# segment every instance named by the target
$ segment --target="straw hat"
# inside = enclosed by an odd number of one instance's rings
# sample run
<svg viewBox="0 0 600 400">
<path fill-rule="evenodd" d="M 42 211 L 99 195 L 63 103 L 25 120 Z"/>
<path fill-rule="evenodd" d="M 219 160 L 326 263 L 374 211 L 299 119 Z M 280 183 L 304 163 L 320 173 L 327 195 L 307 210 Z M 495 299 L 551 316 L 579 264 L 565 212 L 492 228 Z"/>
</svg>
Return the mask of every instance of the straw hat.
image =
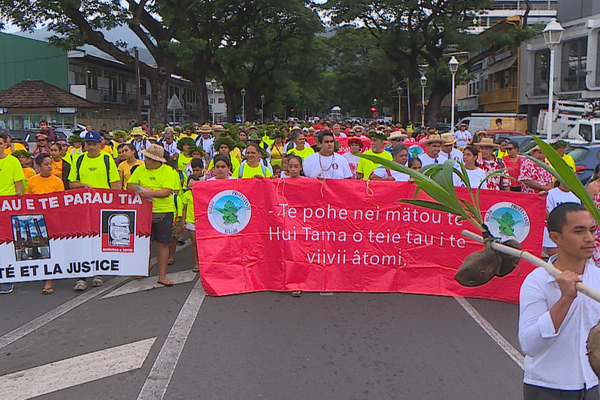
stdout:
<svg viewBox="0 0 600 400">
<path fill-rule="evenodd" d="M 441 138 L 443 141 L 443 145 L 452 145 L 457 142 L 457 139 L 454 138 L 452 133 L 450 131 L 449 133 L 445 133 L 441 134 Z"/>
<path fill-rule="evenodd" d="M 302 129 L 302 127 L 298 125 L 294 125 L 291 130 L 292 131 L 297 130 L 301 131 Z"/>
<path fill-rule="evenodd" d="M 165 149 L 161 146 L 156 144 L 151 144 L 146 150 L 142 150 L 142 154 L 146 157 L 155 161 L 162 162 L 160 163 L 165 163 L 167 162 L 165 158 L 164 157 L 163 158 Z"/>
<path fill-rule="evenodd" d="M 224 127 L 221 125 L 217 125 L 219 124 L 213 126 L 213 130 L 224 130 Z"/>
<path fill-rule="evenodd" d="M 357 125 L 353 128 L 353 132 L 354 130 L 355 132 L 360 129 L 360 130 L 364 131 L 364 128 L 362 127 L 363 126 Z"/>
<path fill-rule="evenodd" d="M 445 143 L 441 136 L 437 134 L 432 134 L 428 137 L 429 138 L 422 143 L 427 146 L 432 143 L 437 142 L 443 144 Z"/>
<path fill-rule="evenodd" d="M 542 149 L 537 145 L 531 149 L 529 154 L 533 154 L 536 151 L 542 151 Z"/>
<path fill-rule="evenodd" d="M 390 140 L 405 139 L 407 138 L 407 135 L 402 133 L 403 132 L 397 131 L 395 132 L 393 132 L 389 137 Z"/>
<path fill-rule="evenodd" d="M 348 146 L 349 146 L 353 143 L 358 143 L 361 149 L 364 147 L 364 143 L 360 138 L 354 137 L 350 137 L 347 142 Z"/>
<path fill-rule="evenodd" d="M 200 132 L 212 132 L 212 129 L 210 125 L 209 124 L 205 124 L 200 128 Z"/>
<path fill-rule="evenodd" d="M 494 142 L 492 138 L 483 137 L 479 142 L 475 143 L 475 146 L 480 147 L 488 147 L 497 148 L 500 146 L 495 143 Z"/>
</svg>

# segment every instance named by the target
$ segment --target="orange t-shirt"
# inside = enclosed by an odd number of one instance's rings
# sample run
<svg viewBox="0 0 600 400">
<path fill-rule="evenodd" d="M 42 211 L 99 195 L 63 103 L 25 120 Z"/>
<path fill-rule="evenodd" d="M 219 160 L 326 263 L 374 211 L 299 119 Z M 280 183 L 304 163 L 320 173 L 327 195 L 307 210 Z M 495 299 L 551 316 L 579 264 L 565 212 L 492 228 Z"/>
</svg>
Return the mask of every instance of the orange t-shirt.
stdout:
<svg viewBox="0 0 600 400">
<path fill-rule="evenodd" d="M 62 161 L 62 157 L 59 161 L 56 161 L 52 160 L 52 173 L 57 177 L 62 179 L 63 159 Z"/>
<path fill-rule="evenodd" d="M 24 175 L 26 179 L 29 179 L 36 174 L 35 170 L 33 168 L 29 167 L 24 167 L 23 169 Z"/>
<path fill-rule="evenodd" d="M 26 190 L 26 194 L 41 194 L 55 192 L 60 191 L 64 191 L 64 185 L 61 179 L 60 179 L 54 175 L 51 175 L 47 177 L 42 177 L 40 174 L 30 177 Z"/>
</svg>

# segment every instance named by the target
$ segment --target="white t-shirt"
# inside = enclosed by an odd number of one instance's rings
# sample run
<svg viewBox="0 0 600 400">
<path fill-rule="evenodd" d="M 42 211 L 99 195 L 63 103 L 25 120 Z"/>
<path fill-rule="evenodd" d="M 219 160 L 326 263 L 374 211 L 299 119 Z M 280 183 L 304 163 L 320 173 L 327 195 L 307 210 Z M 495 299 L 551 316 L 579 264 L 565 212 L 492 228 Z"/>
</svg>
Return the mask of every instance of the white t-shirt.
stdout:
<svg viewBox="0 0 600 400">
<path fill-rule="evenodd" d="M 389 172 L 391 176 L 395 181 L 406 182 L 410 179 L 410 176 L 404 173 L 403 173 L 393 170 L 390 169 Z M 389 170 L 384 167 L 379 167 L 373 171 L 373 174 L 381 178 L 385 178 L 388 177 L 388 171 Z"/>
<path fill-rule="evenodd" d="M 422 164 L 422 167 L 424 167 L 431 164 L 438 163 L 442 163 L 446 161 L 446 159 L 442 158 L 438 155 L 437 159 L 430 157 L 427 153 L 423 153 L 418 157 Z"/>
<path fill-rule="evenodd" d="M 581 204 L 581 200 L 570 191 L 566 192 L 557 187 L 550 190 L 547 195 L 546 200 L 546 209 L 548 213 L 552 212 L 556 207 L 564 203 L 576 203 Z M 542 246 L 548 248 L 555 248 L 558 246 L 550 239 L 549 234 L 547 227 L 544 227 L 543 237 L 543 241 Z"/>
<path fill-rule="evenodd" d="M 303 163 L 303 168 L 305 176 L 312 178 L 315 178 L 319 176 L 329 179 L 344 179 L 353 177 L 347 160 L 342 156 L 336 153 L 331 156 L 324 156 L 319 153 L 315 153 L 308 156 Z"/>
<path fill-rule="evenodd" d="M 456 143 L 457 147 L 462 147 L 467 146 L 469 141 L 472 139 L 472 135 L 468 130 L 462 131 L 459 130 L 455 132 L 453 137 L 457 139 Z"/>
<path fill-rule="evenodd" d="M 453 160 L 458 162 L 462 162 L 463 158 L 463 155 L 461 151 L 453 147 L 450 153 L 450 154 L 444 152 L 443 150 L 439 153 L 438 157 L 438 161 L 441 162 L 445 162 L 448 158 L 453 159 Z"/>
<path fill-rule="evenodd" d="M 355 155 L 350 152 L 348 152 L 343 154 L 343 156 L 347 161 L 349 165 L 350 169 L 352 173 L 352 176 L 355 180 L 357 177 L 357 169 L 360 158 L 356 155 Z"/>
<path fill-rule="evenodd" d="M 219 180 L 215 177 L 213 177 L 208 179 L 205 181 L 210 181 Z M 227 179 L 238 179 L 232 176 L 230 176 Z M 221 179 L 224 180 L 225 180 L 225 179 Z"/>
<path fill-rule="evenodd" d="M 481 168 L 477 168 L 473 170 L 466 169 L 467 175 L 469 179 L 469 183 L 472 189 L 477 189 L 481 182 L 485 181 L 486 173 Z M 459 176 L 453 173 L 454 187 L 466 187 L 465 183 L 461 180 Z M 481 187 L 483 189 L 487 189 L 487 184 L 483 183 Z"/>
</svg>

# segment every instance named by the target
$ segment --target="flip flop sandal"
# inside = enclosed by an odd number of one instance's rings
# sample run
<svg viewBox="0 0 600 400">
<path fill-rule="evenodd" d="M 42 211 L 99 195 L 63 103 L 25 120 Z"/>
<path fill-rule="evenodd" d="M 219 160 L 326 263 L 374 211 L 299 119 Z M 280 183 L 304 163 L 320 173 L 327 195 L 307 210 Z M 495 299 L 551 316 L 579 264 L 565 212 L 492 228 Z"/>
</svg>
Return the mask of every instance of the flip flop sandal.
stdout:
<svg viewBox="0 0 600 400">
<path fill-rule="evenodd" d="M 169 287 L 174 285 L 172 281 L 160 282 L 162 281 L 157 281 L 157 283 L 164 286 L 168 286 Z"/>
<path fill-rule="evenodd" d="M 199 268 L 198 267 L 194 267 L 193 269 L 192 267 L 192 272 L 199 272 Z"/>
<path fill-rule="evenodd" d="M 95 287 L 102 286 L 104 282 L 102 277 L 94 277 L 92 282 L 92 286 Z"/>
<path fill-rule="evenodd" d="M 302 291 L 292 291 L 291 294 L 292 297 L 300 297 L 302 293 Z"/>
<path fill-rule="evenodd" d="M 54 290 L 53 288 L 43 288 L 42 293 L 45 295 L 49 295 L 53 294 Z"/>
<path fill-rule="evenodd" d="M 74 290 L 77 291 L 82 291 L 86 290 L 87 286 L 86 282 L 82 280 L 79 280 L 74 287 Z"/>
</svg>

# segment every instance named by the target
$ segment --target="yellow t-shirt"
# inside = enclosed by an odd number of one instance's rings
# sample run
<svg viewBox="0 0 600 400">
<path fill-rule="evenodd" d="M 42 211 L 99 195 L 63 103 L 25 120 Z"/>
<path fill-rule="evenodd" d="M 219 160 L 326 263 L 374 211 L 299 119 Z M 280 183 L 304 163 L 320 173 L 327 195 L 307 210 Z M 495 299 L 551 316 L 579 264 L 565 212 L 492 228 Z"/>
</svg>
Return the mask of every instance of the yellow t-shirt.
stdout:
<svg viewBox="0 0 600 400">
<path fill-rule="evenodd" d="M 53 174 L 47 177 L 43 177 L 39 174 L 32 177 L 29 180 L 26 191 L 27 194 L 41 194 L 55 192 L 60 191 L 64 191 L 64 185 L 62 180 Z"/>
<path fill-rule="evenodd" d="M 237 147 L 230 151 L 230 157 L 234 158 L 235 157 L 238 161 L 238 163 L 241 163 L 243 160 L 243 158 L 241 150 Z"/>
<path fill-rule="evenodd" d="M 301 151 L 300 152 L 297 148 L 293 148 L 289 150 L 288 150 L 287 154 L 291 154 L 292 153 L 296 154 L 302 158 L 304 161 L 309 155 L 314 154 L 314 150 L 311 147 L 305 146 L 303 150 Z"/>
<path fill-rule="evenodd" d="M 33 168 L 29 167 L 22 168 L 24 173 L 25 179 L 29 179 L 36 174 L 35 170 Z"/>
<path fill-rule="evenodd" d="M 12 144 L 13 146 L 15 151 L 22 150 L 26 150 L 25 146 L 19 143 L 14 143 Z M 12 154 L 12 150 L 9 145 L 4 151 L 5 153 L 9 155 Z"/>
<path fill-rule="evenodd" d="M 136 160 L 135 164 L 133 166 L 131 165 L 126 161 L 121 162 L 118 167 L 118 171 L 124 172 L 123 173 L 123 188 L 125 189 L 127 188 L 127 184 L 131 175 L 131 170 L 134 166 L 138 165 L 142 165 L 145 163 L 144 162 L 140 160 Z"/>
<path fill-rule="evenodd" d="M 358 163 L 357 172 L 363 174 L 363 180 L 368 180 L 374 170 L 380 166 L 380 164 L 375 163 L 369 160 L 361 158 Z M 362 154 L 368 154 L 378 156 L 385 159 L 394 160 L 391 154 L 385 150 L 380 153 L 376 153 L 372 150 L 367 150 Z"/>
<path fill-rule="evenodd" d="M 22 166 L 17 158 L 10 155 L 0 159 L 0 196 L 11 196 L 16 194 L 15 182 L 23 181 L 25 178 Z"/>
<path fill-rule="evenodd" d="M 242 179 L 254 178 L 257 174 L 265 177 L 271 177 L 272 175 L 270 169 L 265 166 L 261 160 L 260 165 L 254 168 L 250 166 L 246 163 L 241 164 L 238 168 L 234 170 L 232 176 L 235 178 L 244 178 Z M 240 169 L 243 164 L 243 174 L 244 175 L 240 176 Z M 264 173 L 263 171 L 264 168 Z"/>
<path fill-rule="evenodd" d="M 68 179 L 72 182 L 78 182 L 84 184 L 88 184 L 93 188 L 106 189 L 110 189 L 109 181 L 112 183 L 120 181 L 120 177 L 115 163 L 113 158 L 101 152 L 98 157 L 90 158 L 87 153 L 82 155 L 83 159 L 79 171 L 79 180 L 77 174 L 77 161 L 72 164 Z M 107 179 L 107 173 L 105 161 L 105 156 L 108 157 L 109 167 L 109 175 Z"/>
<path fill-rule="evenodd" d="M 148 170 L 144 164 L 137 167 L 127 183 L 149 188 L 153 190 L 170 189 L 174 192 L 178 191 L 180 187 L 179 177 L 171 167 L 164 164 L 156 169 Z M 176 213 L 176 208 L 172 193 L 170 196 L 162 198 L 153 198 L 153 213 Z"/>
<path fill-rule="evenodd" d="M 275 139 L 271 139 L 268 135 L 264 135 L 262 138 L 262 140 L 267 146 L 271 146 L 275 141 Z"/>
<path fill-rule="evenodd" d="M 574 159 L 568 154 L 566 154 L 563 156 L 562 157 L 565 162 L 573 171 L 574 172 L 576 172 L 576 165 Z M 546 163 L 550 164 L 548 160 L 549 159 L 545 159 Z"/>
<path fill-rule="evenodd" d="M 186 167 L 188 164 L 192 159 L 192 157 L 188 157 L 183 154 L 183 152 L 180 152 L 178 156 L 178 167 L 179 171 L 185 172 Z"/>
<path fill-rule="evenodd" d="M 187 190 L 181 197 L 182 204 L 186 207 L 187 207 L 186 213 L 186 217 L 185 222 L 192 223 L 190 224 L 195 224 L 194 206 L 192 190 Z"/>
<path fill-rule="evenodd" d="M 236 157 L 231 156 L 231 152 L 230 155 L 230 159 L 232 166 L 232 171 L 234 171 L 238 169 L 240 165 L 240 163 Z M 210 161 L 207 171 L 208 170 L 210 170 L 214 168 L 214 159 Z"/>
</svg>

